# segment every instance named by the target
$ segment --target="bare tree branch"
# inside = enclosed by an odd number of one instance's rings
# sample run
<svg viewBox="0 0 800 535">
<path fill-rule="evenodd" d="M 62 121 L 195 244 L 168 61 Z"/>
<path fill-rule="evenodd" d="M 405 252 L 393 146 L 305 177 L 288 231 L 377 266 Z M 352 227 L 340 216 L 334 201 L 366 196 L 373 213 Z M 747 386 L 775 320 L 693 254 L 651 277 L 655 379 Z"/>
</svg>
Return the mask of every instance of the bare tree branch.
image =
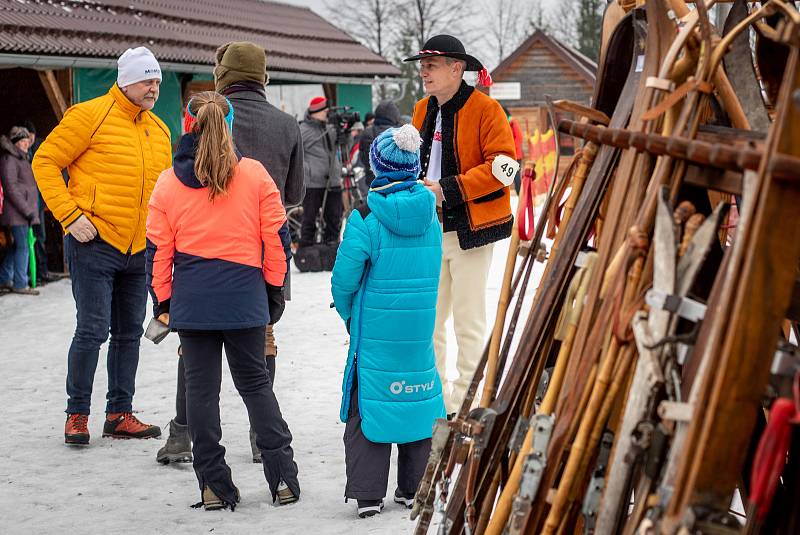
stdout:
<svg viewBox="0 0 800 535">
<path fill-rule="evenodd" d="M 342 9 L 342 3 L 327 0 L 325 5 L 328 19 L 338 27 L 365 45 L 377 54 L 386 57 L 388 53 L 396 44 L 399 25 L 398 20 L 398 9 L 395 2 L 388 0 L 351 0 L 347 5 L 347 9 Z"/>
<path fill-rule="evenodd" d="M 513 50 L 522 42 L 529 30 L 528 21 L 532 20 L 535 4 L 516 0 L 482 0 L 481 5 L 481 12 L 486 14 L 485 34 L 488 48 L 493 52 L 494 65 L 498 64 Z"/>
</svg>

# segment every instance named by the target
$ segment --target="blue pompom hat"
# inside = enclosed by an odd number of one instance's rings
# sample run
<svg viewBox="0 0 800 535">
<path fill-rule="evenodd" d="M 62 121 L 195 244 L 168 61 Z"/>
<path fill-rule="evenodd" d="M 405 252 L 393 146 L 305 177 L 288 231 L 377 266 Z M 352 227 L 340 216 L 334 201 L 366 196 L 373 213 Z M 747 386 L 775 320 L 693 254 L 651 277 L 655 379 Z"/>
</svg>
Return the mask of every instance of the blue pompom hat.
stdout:
<svg viewBox="0 0 800 535">
<path fill-rule="evenodd" d="M 408 189 L 415 184 L 420 173 L 420 155 L 419 151 L 421 143 L 420 134 L 412 125 L 408 124 L 401 127 L 388 129 L 379 135 L 371 144 L 369 157 L 371 166 L 376 178 L 372 181 L 370 191 L 379 192 L 385 194 L 404 189 Z"/>
</svg>

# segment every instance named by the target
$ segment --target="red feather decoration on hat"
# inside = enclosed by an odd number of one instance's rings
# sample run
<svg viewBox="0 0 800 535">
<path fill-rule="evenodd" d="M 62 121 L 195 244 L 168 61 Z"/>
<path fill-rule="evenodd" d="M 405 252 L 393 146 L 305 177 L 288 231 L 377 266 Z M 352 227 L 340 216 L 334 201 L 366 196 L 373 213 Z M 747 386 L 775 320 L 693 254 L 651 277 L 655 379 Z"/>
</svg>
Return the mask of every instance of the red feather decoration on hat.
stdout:
<svg viewBox="0 0 800 535">
<path fill-rule="evenodd" d="M 488 87 L 492 85 L 493 81 L 489 72 L 487 68 L 484 67 L 479 71 L 477 80 L 478 84 L 484 87 Z"/>
</svg>

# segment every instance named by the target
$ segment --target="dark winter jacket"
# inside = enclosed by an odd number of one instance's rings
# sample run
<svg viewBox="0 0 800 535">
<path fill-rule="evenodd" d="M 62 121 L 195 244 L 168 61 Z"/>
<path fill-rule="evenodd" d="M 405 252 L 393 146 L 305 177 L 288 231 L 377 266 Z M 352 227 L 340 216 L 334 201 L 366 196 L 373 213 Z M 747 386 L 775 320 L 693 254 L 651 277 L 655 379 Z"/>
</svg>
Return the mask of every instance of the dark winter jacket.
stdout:
<svg viewBox="0 0 800 535">
<path fill-rule="evenodd" d="M 370 191 L 367 206 L 351 212 L 337 256 L 331 282 L 335 308 L 344 321 L 349 323 L 351 338 L 342 389 L 343 394 L 339 417 L 346 422 L 349 418 L 350 398 L 356 383 L 362 432 L 369 441 L 381 443 L 407 443 L 431 437 L 434 420 L 445 415 L 441 382 L 435 363 L 433 337 L 442 253 L 442 235 L 436 217 L 434 196 L 420 183 L 409 188 L 386 194 Z"/>
<path fill-rule="evenodd" d="M 181 138 L 172 168 L 162 172 L 150 199 L 147 223 L 146 276 L 155 307 L 154 316 L 169 311 L 172 329 L 220 330 L 259 327 L 271 322 L 269 311 L 270 301 L 284 283 L 290 244 L 285 214 L 277 187 L 263 166 L 256 160 L 241 157 L 230 181 L 227 192 L 209 201 L 207 188 L 200 183 L 194 172 L 195 136 L 189 133 Z"/>
<path fill-rule="evenodd" d="M 369 158 L 370 146 L 375 138 L 389 128 L 397 127 L 401 126 L 401 115 L 399 110 L 395 103 L 391 101 L 383 101 L 375 108 L 375 119 L 373 124 L 365 129 L 362 133 L 359 140 L 359 164 L 364 168 L 365 172 L 364 179 L 367 185 L 371 183 L 375 176 L 369 164 Z"/>
<path fill-rule="evenodd" d="M 342 182 L 341 171 L 341 163 L 337 153 L 335 130 L 326 123 L 311 118 L 307 113 L 305 118 L 300 124 L 300 131 L 303 143 L 303 160 L 306 188 L 341 187 Z"/>
<path fill-rule="evenodd" d="M 257 160 L 265 167 L 280 191 L 284 206 L 294 206 L 301 204 L 304 193 L 303 158 L 303 143 L 297 123 L 293 117 L 281 111 L 266 100 L 266 94 L 262 85 L 251 82 L 236 82 L 221 91 L 229 99 L 234 108 L 233 139 L 238 150 L 245 157 Z"/>
<path fill-rule="evenodd" d="M 0 216 L 0 224 L 11 226 L 25 226 L 39 223 L 38 196 L 38 191 L 30 162 L 28 161 L 27 154 L 12 143 L 8 137 L 4 136 L 0 140 L 0 179 L 2 183 L 5 198 L 2 212 Z"/>
</svg>

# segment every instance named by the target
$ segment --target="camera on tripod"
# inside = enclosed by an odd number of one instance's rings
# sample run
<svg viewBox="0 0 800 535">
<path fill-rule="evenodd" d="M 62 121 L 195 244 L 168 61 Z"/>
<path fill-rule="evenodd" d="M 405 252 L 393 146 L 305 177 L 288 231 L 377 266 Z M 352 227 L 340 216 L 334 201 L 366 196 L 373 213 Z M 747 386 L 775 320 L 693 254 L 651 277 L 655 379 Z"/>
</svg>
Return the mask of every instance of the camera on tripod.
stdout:
<svg viewBox="0 0 800 535">
<path fill-rule="evenodd" d="M 360 115 L 358 111 L 352 111 L 352 106 L 337 106 L 329 108 L 328 123 L 334 126 L 336 133 L 336 141 L 337 145 L 347 145 L 348 141 L 348 137 L 355 123 L 360 122 Z"/>
</svg>

